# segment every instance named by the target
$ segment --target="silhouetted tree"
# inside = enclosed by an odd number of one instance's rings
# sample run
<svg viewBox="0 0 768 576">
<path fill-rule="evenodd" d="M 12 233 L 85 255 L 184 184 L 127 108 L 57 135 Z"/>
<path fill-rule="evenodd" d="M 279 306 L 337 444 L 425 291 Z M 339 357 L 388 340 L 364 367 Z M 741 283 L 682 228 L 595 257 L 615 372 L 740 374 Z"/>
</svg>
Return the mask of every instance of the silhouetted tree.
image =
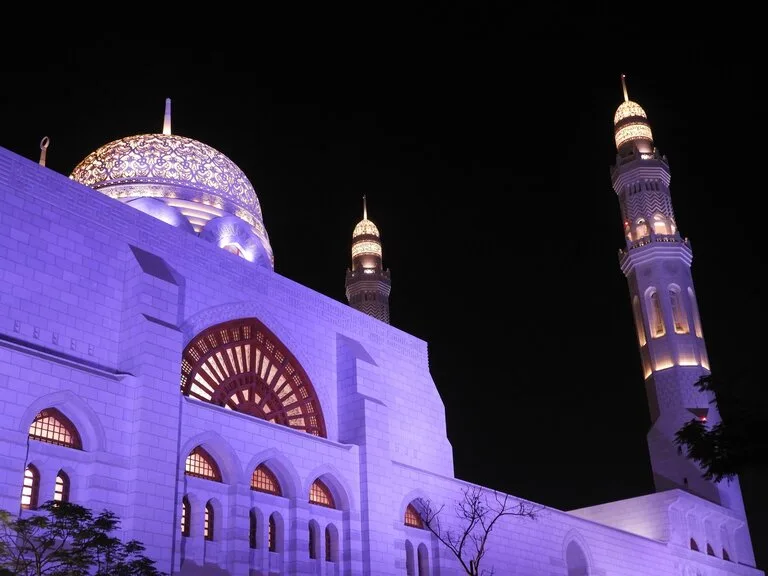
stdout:
<svg viewBox="0 0 768 576">
<path fill-rule="evenodd" d="M 710 427 L 707 422 L 695 417 L 682 426 L 676 433 L 675 441 L 678 446 L 678 450 L 701 467 L 705 479 L 718 482 L 724 479 L 729 480 L 749 468 L 757 470 L 765 469 L 767 460 L 765 456 L 768 451 L 768 414 L 758 398 L 748 401 L 738 386 L 726 384 L 710 375 L 701 376 L 694 384 L 700 391 L 714 394 L 710 403 L 716 406 L 721 418 L 720 422 Z"/>
<path fill-rule="evenodd" d="M 110 534 L 119 527 L 119 520 L 113 512 L 105 510 L 96 516 L 87 508 L 73 503 L 49 501 L 39 507 L 38 511 L 17 518 L 5 510 L 0 510 L 0 575 L 9 574 L 16 576 L 164 576 L 154 568 L 154 562 L 143 555 L 144 547 L 140 542 L 134 540 L 124 543 Z"/>
<path fill-rule="evenodd" d="M 445 505 L 435 508 L 430 500 L 421 500 L 422 508 L 421 512 L 425 527 L 436 536 L 441 543 L 452 552 L 468 575 L 494 574 L 493 568 L 481 570 L 481 563 L 487 551 L 487 540 L 499 520 L 504 517 L 518 517 L 536 519 L 542 507 L 495 491 L 489 491 L 492 495 L 478 487 L 464 487 L 462 491 L 462 497 L 455 505 L 455 514 L 459 521 L 456 527 L 446 527 L 441 524 L 441 514 Z"/>
</svg>

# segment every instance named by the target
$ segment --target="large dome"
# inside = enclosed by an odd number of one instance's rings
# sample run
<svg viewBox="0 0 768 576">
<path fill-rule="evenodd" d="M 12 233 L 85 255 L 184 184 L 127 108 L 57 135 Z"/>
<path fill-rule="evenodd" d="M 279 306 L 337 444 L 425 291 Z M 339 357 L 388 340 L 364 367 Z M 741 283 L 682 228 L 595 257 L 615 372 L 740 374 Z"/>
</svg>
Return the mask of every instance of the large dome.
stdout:
<svg viewBox="0 0 768 576">
<path fill-rule="evenodd" d="M 215 238 L 210 233 L 205 236 L 219 245 L 248 259 L 273 266 L 273 257 L 258 198 L 252 185 L 238 166 L 222 153 L 199 141 L 170 133 L 170 100 L 167 100 L 166 123 L 162 134 L 147 134 L 132 136 L 109 142 L 90 154 L 75 167 L 69 178 L 157 217 L 158 207 L 153 205 L 150 210 L 137 199 L 154 199 L 165 204 L 190 223 L 195 233 L 201 235 L 208 223 L 216 219 L 219 233 Z M 240 237 L 240 242 L 230 245 L 230 237 Z M 255 236 L 259 242 L 248 241 L 246 236 Z M 229 226 L 221 227 L 222 218 L 229 222 Z M 223 232 L 232 229 L 235 223 L 236 234 Z M 168 223 L 171 219 L 167 214 L 162 219 Z M 227 220 L 233 216 L 240 222 Z"/>
<path fill-rule="evenodd" d="M 98 189 L 124 184 L 141 185 L 168 184 L 182 188 L 176 190 L 178 197 L 211 205 L 236 215 L 265 234 L 261 209 L 255 190 L 243 172 L 228 157 L 202 142 L 174 134 L 149 134 L 127 137 L 108 143 L 87 156 L 73 171 L 70 177 L 84 185 Z M 159 189 L 122 186 L 118 189 L 103 192 L 115 198 L 163 196 Z"/>
</svg>

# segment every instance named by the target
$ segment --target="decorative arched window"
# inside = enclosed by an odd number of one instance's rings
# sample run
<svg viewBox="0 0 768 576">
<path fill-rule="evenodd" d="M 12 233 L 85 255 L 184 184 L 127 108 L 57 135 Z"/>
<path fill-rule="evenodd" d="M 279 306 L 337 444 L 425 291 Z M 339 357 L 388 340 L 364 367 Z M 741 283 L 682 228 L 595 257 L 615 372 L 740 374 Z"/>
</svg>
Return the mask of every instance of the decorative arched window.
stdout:
<svg viewBox="0 0 768 576">
<path fill-rule="evenodd" d="M 665 334 L 663 315 L 657 290 L 653 289 L 649 296 L 650 304 L 650 325 L 652 328 L 652 333 L 654 338 L 662 336 Z"/>
<path fill-rule="evenodd" d="M 712 544 L 707 543 L 706 549 L 707 555 L 712 556 L 716 556 L 716 555 L 712 546 L 710 545 Z"/>
<path fill-rule="evenodd" d="M 695 295 L 692 289 L 689 286 L 688 291 L 694 323 L 695 333 L 697 337 L 702 338 L 702 331 L 701 324 L 698 307 Z"/>
<path fill-rule="evenodd" d="M 646 346 L 646 340 L 642 317 L 641 309 L 639 299 L 637 295 L 635 295 L 632 300 L 633 315 L 634 317 L 638 340 L 641 347 Z"/>
<path fill-rule="evenodd" d="M 666 218 L 661 214 L 656 213 L 653 217 L 654 233 L 658 235 L 667 235 L 667 227 Z"/>
<path fill-rule="evenodd" d="M 315 504 L 331 508 L 336 508 L 332 494 L 326 485 L 321 480 L 317 479 L 313 483 L 310 489 L 309 502 Z"/>
<path fill-rule="evenodd" d="M 679 296 L 679 289 L 675 287 L 670 287 L 669 294 L 670 302 L 675 333 L 682 334 L 688 334 L 688 323 L 686 317 L 685 310 Z"/>
<path fill-rule="evenodd" d="M 69 502 L 70 486 L 70 481 L 68 475 L 62 470 L 60 470 L 56 477 L 54 491 L 54 501 L 65 502 Z"/>
<path fill-rule="evenodd" d="M 309 559 L 318 559 L 318 550 L 319 544 L 318 533 L 319 527 L 316 522 L 310 520 L 309 527 L 309 540 L 308 544 L 309 548 Z"/>
<path fill-rule="evenodd" d="M 404 517 L 404 522 L 406 526 L 422 529 L 424 528 L 423 522 L 421 516 L 413 505 L 414 504 L 409 504 L 406 509 Z"/>
<path fill-rule="evenodd" d="M 30 427 L 29 432 L 29 438 L 52 444 L 79 449 L 82 449 L 81 439 L 75 427 L 68 418 L 55 408 L 48 408 L 38 413 Z"/>
<path fill-rule="evenodd" d="M 252 549 L 256 549 L 258 540 L 257 532 L 258 524 L 257 514 L 255 509 L 251 509 L 249 516 L 249 547 Z"/>
<path fill-rule="evenodd" d="M 323 417 L 316 394 L 308 376 L 296 359 L 284 345 L 259 321 L 251 318 L 224 323 L 209 328 L 192 339 L 185 349 L 182 360 L 181 390 L 185 395 L 325 438 L 326 432 Z"/>
<path fill-rule="evenodd" d="M 190 452 L 185 463 L 185 475 L 221 482 L 221 476 L 220 471 L 214 459 L 202 447 L 198 446 Z"/>
<path fill-rule="evenodd" d="M 36 509 L 37 507 L 40 478 L 39 473 L 36 467 L 30 464 L 27 467 L 24 472 L 24 476 L 21 499 L 21 505 L 22 509 Z"/>
<path fill-rule="evenodd" d="M 253 490 L 281 496 L 282 494 L 280 485 L 276 477 L 266 465 L 262 464 L 253 471 L 251 482 L 251 489 Z"/>
<path fill-rule="evenodd" d="M 191 513 L 190 503 L 188 497 L 184 496 L 182 500 L 181 517 L 181 530 L 182 536 L 189 537 L 190 535 Z"/>
<path fill-rule="evenodd" d="M 273 514 L 269 517 L 268 528 L 268 548 L 270 552 L 277 552 L 277 533 L 276 522 Z"/>
<path fill-rule="evenodd" d="M 690 538 L 690 549 L 694 551 L 699 551 L 699 548 L 697 543 L 694 538 Z"/>
<path fill-rule="evenodd" d="M 210 500 L 205 504 L 204 517 L 204 539 L 210 541 L 214 540 L 214 534 L 215 514 L 213 506 Z"/>
</svg>

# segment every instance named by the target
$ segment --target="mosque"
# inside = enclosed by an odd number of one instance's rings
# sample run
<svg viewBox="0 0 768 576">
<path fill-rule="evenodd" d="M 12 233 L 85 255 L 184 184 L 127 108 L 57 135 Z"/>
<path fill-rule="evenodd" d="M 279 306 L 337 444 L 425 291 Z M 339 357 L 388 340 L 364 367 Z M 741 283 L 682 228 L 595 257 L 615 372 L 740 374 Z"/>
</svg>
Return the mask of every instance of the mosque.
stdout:
<svg viewBox="0 0 768 576">
<path fill-rule="evenodd" d="M 161 133 L 130 136 L 102 145 L 64 176 L 45 167 L 45 142 L 38 162 L 0 147 L 0 508 L 28 516 L 45 500 L 69 500 L 96 510 L 111 509 L 122 519 L 122 538 L 140 540 L 159 569 L 170 575 L 449 575 L 466 573 L 452 553 L 424 526 L 425 501 L 452 507 L 469 483 L 454 476 L 452 448 L 447 438 L 444 406 L 428 369 L 426 342 L 389 325 L 390 274 L 383 264 L 381 233 L 365 212 L 351 237 L 351 264 L 345 275 L 347 303 L 338 302 L 276 273 L 273 254 L 257 194 L 245 174 L 226 156 L 204 143 L 172 132 L 169 100 Z M 647 440 L 657 492 L 569 512 L 543 506 L 536 519 L 503 518 L 492 532 L 482 566 L 501 576 L 758 576 L 739 485 L 704 481 L 697 467 L 676 452 L 673 433 L 692 416 L 716 425 L 720 416 L 692 384 L 710 370 L 691 273 L 692 249 L 677 227 L 671 199 L 669 162 L 654 146 L 650 123 L 642 107 L 628 98 L 626 90 L 614 118 L 617 155 L 610 177 L 620 205 L 626 245 L 619 251 L 619 267 L 626 277 L 640 351 L 652 421 Z M 456 516 L 444 515 L 444 527 L 460 528 Z"/>
</svg>

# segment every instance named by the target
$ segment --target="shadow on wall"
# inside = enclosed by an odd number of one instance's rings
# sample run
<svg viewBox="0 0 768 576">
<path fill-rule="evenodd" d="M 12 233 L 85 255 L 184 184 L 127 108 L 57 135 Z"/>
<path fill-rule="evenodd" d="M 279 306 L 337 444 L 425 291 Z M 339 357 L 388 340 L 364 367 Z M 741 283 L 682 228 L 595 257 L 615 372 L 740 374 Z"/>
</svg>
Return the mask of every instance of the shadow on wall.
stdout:
<svg viewBox="0 0 768 576">
<path fill-rule="evenodd" d="M 193 562 L 185 561 L 182 566 L 179 572 L 179 576 L 231 576 L 230 572 L 219 567 L 219 566 L 208 564 L 201 566 Z"/>
</svg>

